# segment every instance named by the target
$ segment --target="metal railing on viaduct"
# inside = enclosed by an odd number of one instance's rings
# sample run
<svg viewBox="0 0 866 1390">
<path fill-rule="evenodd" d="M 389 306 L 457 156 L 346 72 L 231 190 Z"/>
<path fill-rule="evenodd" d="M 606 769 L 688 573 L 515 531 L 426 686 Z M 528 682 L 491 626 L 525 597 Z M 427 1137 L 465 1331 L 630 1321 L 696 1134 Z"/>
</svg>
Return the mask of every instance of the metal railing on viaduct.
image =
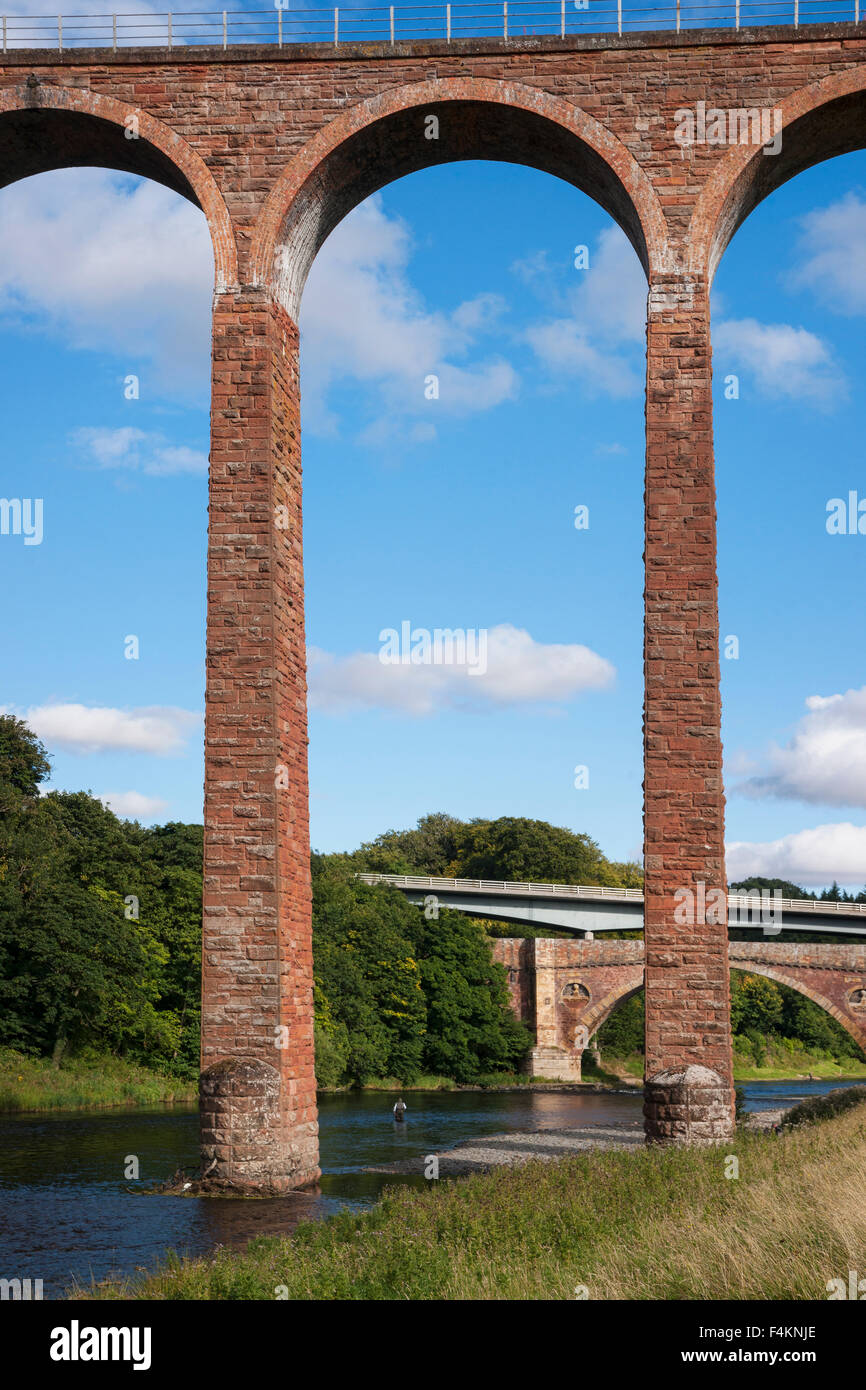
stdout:
<svg viewBox="0 0 866 1390">
<path fill-rule="evenodd" d="M 566 885 L 361 873 L 356 877 L 369 884 L 387 884 L 400 890 L 412 901 L 423 903 L 429 896 L 444 905 L 494 920 L 586 933 L 642 929 L 644 894 L 640 889 L 586 885 Z M 770 935 L 789 930 L 866 936 L 866 904 L 808 899 L 775 898 L 755 891 L 728 894 L 728 927 L 760 928 Z"/>
<path fill-rule="evenodd" d="M 674 0 L 662 6 L 644 6 L 629 0 L 483 0 L 479 3 L 372 6 L 348 5 L 303 9 L 278 0 L 270 8 L 187 12 L 2 16 L 2 50 L 13 48 L 99 48 L 208 46 L 212 47 L 313 44 L 342 45 L 472 41 L 491 37 L 520 43 L 533 36 L 566 38 L 583 35 L 730 29 L 860 23 L 861 0 L 722 0 L 718 3 L 693 3 L 689 0 Z"/>
</svg>

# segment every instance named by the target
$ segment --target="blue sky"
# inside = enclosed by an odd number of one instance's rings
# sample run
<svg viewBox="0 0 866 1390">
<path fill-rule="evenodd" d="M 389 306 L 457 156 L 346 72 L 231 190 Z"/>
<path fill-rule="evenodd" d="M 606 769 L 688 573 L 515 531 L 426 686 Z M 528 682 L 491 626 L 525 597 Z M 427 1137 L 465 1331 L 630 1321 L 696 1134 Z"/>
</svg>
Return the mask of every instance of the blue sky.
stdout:
<svg viewBox="0 0 866 1390">
<path fill-rule="evenodd" d="M 347 848 L 435 809 L 467 816 L 529 815 L 591 833 L 614 858 L 640 856 L 644 277 L 624 237 L 593 201 L 555 179 L 517 166 L 469 163 L 429 170 L 393 184 L 349 216 L 323 247 L 305 291 L 301 319 L 308 644 L 311 649 L 311 835 L 317 849 Z M 201 819 L 210 250 L 202 215 L 166 189 L 105 171 L 63 170 L 0 191 L 0 333 L 4 394 L 3 497 L 44 499 L 43 543 L 0 534 L 5 614 L 0 705 L 30 719 L 54 757 L 53 786 L 88 789 L 141 820 Z M 858 371 L 866 328 L 866 154 L 820 165 L 782 188 L 755 211 L 731 243 L 716 278 L 713 314 L 722 635 L 739 639 L 739 659 L 721 661 L 731 875 L 782 874 L 811 885 L 866 882 L 866 705 L 862 605 L 866 535 L 827 535 L 827 500 L 866 490 L 861 444 L 866 416 Z M 461 669 L 386 667 L 377 658 L 380 631 L 403 623 L 488 631 L 488 672 L 474 681 Z M 725 376 L 738 376 L 738 399 L 725 399 Z M 589 507 L 589 529 L 574 528 L 578 505 Z M 424 396 L 429 374 L 439 377 L 439 399 Z M 587 767 L 589 787 L 575 788 L 575 766 Z M 578 245 L 589 248 L 588 268 L 574 268 Z M 139 399 L 125 399 L 125 382 L 138 377 Z M 129 636 L 139 639 L 138 660 L 123 655 Z"/>
</svg>

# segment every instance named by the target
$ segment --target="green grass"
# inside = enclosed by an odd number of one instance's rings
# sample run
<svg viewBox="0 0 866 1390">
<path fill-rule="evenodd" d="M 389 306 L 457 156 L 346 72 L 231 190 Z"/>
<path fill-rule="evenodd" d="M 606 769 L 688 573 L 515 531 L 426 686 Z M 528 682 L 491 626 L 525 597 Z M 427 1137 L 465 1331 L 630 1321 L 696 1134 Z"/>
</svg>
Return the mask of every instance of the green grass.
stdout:
<svg viewBox="0 0 866 1390">
<path fill-rule="evenodd" d="M 733 1075 L 737 1082 L 805 1079 L 810 1071 L 814 1079 L 839 1080 L 866 1078 L 866 1063 L 851 1056 L 840 1061 L 824 1052 L 807 1050 L 788 1045 L 782 1040 L 769 1044 L 764 1065 L 757 1065 L 752 1051 L 739 1050 L 735 1039 Z M 585 1080 L 606 1080 L 615 1079 L 613 1068 L 637 1079 L 643 1078 L 644 1056 L 637 1053 L 622 1057 L 602 1053 L 601 1068 L 594 1068 L 585 1058 L 583 1072 Z"/>
<path fill-rule="evenodd" d="M 836 1118 L 774 1135 L 743 1134 L 719 1148 L 596 1152 L 548 1164 L 538 1162 L 427 1187 L 391 1189 L 372 1212 L 343 1212 L 327 1221 L 300 1225 L 292 1236 L 256 1238 L 244 1251 L 222 1249 L 207 1259 L 170 1259 L 163 1269 L 138 1281 L 105 1284 L 74 1293 L 77 1298 L 200 1300 L 572 1300 L 581 1285 L 592 1299 L 809 1300 L 827 1298 L 827 1281 L 866 1267 L 866 1104 Z M 739 1176 L 731 1180 L 731 1154 L 739 1160 Z"/>
<path fill-rule="evenodd" d="M 196 1101 L 197 1082 L 164 1075 L 118 1058 L 75 1059 L 55 1068 L 48 1059 L 30 1058 L 9 1049 L 0 1049 L 0 1111 L 10 1112 L 124 1106 L 145 1106 L 166 1103 Z"/>
<path fill-rule="evenodd" d="M 644 1072 L 644 1058 L 641 1053 L 623 1057 L 602 1054 L 601 1064 L 597 1065 L 590 1060 L 589 1055 L 584 1053 L 582 1067 L 582 1076 L 585 1081 L 607 1083 L 621 1088 L 624 1082 L 630 1080 L 642 1081 Z"/>
<path fill-rule="evenodd" d="M 392 1077 L 368 1080 L 360 1089 L 351 1085 L 319 1088 L 325 1093 L 337 1093 L 359 1089 L 366 1091 L 404 1092 L 421 1091 L 451 1091 L 463 1089 L 463 1084 L 451 1078 L 437 1075 L 422 1075 L 409 1084 Z M 481 1075 L 469 1085 L 494 1090 L 505 1087 L 528 1086 L 535 1084 L 563 1084 L 554 1079 L 517 1073 L 497 1072 Z"/>
<path fill-rule="evenodd" d="M 839 1060 L 822 1052 L 790 1047 L 782 1042 L 769 1045 L 765 1060 L 757 1066 L 752 1052 L 734 1047 L 734 1078 L 738 1081 L 804 1079 L 810 1072 L 815 1079 L 850 1079 L 866 1077 L 866 1064 L 853 1057 L 846 1057 Z"/>
</svg>

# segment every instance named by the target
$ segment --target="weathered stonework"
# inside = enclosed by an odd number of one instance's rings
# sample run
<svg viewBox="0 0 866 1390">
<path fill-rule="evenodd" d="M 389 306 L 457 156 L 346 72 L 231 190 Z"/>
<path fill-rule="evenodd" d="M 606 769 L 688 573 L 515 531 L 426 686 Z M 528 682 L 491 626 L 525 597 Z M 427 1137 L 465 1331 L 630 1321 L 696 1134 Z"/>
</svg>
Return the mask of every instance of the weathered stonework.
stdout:
<svg viewBox="0 0 866 1390">
<path fill-rule="evenodd" d="M 674 921 L 674 893 L 681 887 L 725 887 L 708 294 L 712 275 L 732 233 L 761 199 L 800 170 L 863 144 L 866 110 L 866 37 L 856 24 L 781 28 L 420 43 L 110 50 L 10 50 L 0 55 L 0 186 L 47 169 L 93 164 L 155 178 L 196 203 L 208 218 L 215 268 L 208 602 L 202 1063 L 206 1071 L 224 1061 L 254 1062 L 278 1073 L 280 1139 L 272 1146 L 274 1183 L 301 1183 L 318 1171 L 313 1057 L 297 308 L 309 266 L 330 229 L 364 197 L 403 174 L 458 158 L 522 161 L 563 178 L 594 197 L 625 229 L 648 275 L 645 674 L 645 829 L 648 1064 L 655 1073 L 704 1063 L 720 1074 L 732 1104 L 725 930 L 701 922 L 685 929 Z M 722 107 L 779 108 L 783 119 L 783 150 L 769 159 L 758 146 L 676 145 L 674 111 L 702 99 Z M 237 1187 L 262 1179 L 262 1155 L 242 1159 L 232 1136 L 248 1123 L 247 1100 L 231 1085 L 223 1099 L 238 1106 L 238 1123 L 206 1127 L 209 1158 Z M 554 1030 L 553 1003 L 541 1005 L 540 1031 Z M 571 1020 L 599 1000 L 573 995 Z M 425 117 L 439 118 L 439 139 L 424 139 Z M 257 1093 L 265 1110 L 276 1103 L 267 1085 Z"/>
<path fill-rule="evenodd" d="M 535 1031 L 536 1043 L 526 1065 L 530 1074 L 566 1081 L 581 1080 L 582 1057 L 593 1036 L 618 1005 L 645 985 L 645 944 L 638 940 L 583 940 L 502 938 L 493 941 L 493 958 L 506 968 L 513 1011 Z M 730 968 L 763 975 L 802 993 L 834 1017 L 862 1047 L 866 1047 L 866 945 L 852 943 L 816 945 L 771 941 L 729 943 Z M 652 1115 L 647 1112 L 647 1134 L 653 1138 Z"/>
<path fill-rule="evenodd" d="M 733 1136 L 734 1122 L 729 1101 L 729 1088 L 725 1079 L 711 1069 L 693 1063 L 684 1069 L 672 1069 L 646 1077 L 644 1113 L 648 1141 L 658 1144 L 704 1146 L 718 1143 Z"/>
</svg>

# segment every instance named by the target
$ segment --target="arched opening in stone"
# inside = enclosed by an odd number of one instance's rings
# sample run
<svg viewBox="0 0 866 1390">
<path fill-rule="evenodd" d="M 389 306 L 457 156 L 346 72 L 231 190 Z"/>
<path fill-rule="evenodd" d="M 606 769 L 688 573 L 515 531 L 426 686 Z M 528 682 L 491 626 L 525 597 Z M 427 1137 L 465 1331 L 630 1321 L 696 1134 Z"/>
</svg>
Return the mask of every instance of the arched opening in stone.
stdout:
<svg viewBox="0 0 866 1390">
<path fill-rule="evenodd" d="M 608 506 L 598 508 L 597 533 L 616 551 L 628 537 L 632 564 L 628 621 L 630 654 L 611 661 L 629 667 L 630 724 L 635 734 L 625 772 L 633 801 L 633 841 L 610 858 L 630 858 L 638 844 L 645 280 L 640 277 L 640 322 L 628 342 L 637 355 L 632 389 L 614 393 L 618 429 L 629 411 L 628 443 L 606 438 L 582 450 L 583 407 L 571 398 L 572 438 L 567 437 L 568 397 L 606 368 L 601 351 L 580 382 L 578 372 L 559 381 L 560 400 L 551 403 L 534 387 L 509 449 L 491 445 L 492 428 L 469 401 L 451 418 L 445 387 L 438 396 L 424 397 L 431 378 L 437 378 L 438 358 L 425 361 L 423 348 L 411 372 L 393 371 L 427 414 L 392 403 L 398 431 L 415 438 L 395 442 L 394 431 L 368 429 L 365 451 L 342 420 L 329 440 L 311 428 L 311 403 L 322 405 L 311 379 L 311 316 L 333 323 L 342 315 L 352 321 L 353 391 L 347 392 L 348 413 L 380 386 L 363 353 L 364 332 L 369 332 L 371 358 L 383 352 L 378 335 L 391 331 L 376 298 L 353 314 L 351 274 L 366 274 L 369 290 L 414 300 L 428 325 L 431 318 L 451 319 L 469 306 L 501 295 L 502 269 L 497 280 L 482 266 L 486 242 L 489 261 L 517 260 L 525 249 L 503 215 L 505 177 L 515 180 L 522 228 L 532 221 L 526 210 L 542 199 L 532 235 L 544 244 L 544 191 L 549 173 L 590 195 L 623 228 L 624 237 L 599 216 L 599 208 L 556 183 L 561 206 L 568 204 L 559 253 L 571 276 L 589 283 L 601 233 L 636 266 L 626 236 L 646 264 L 656 225 L 645 227 L 611 161 L 549 117 L 501 101 L 417 100 L 349 133 L 335 148 L 297 157 L 292 202 L 285 213 L 271 198 L 268 218 L 261 220 L 252 253 L 254 273 L 269 281 L 292 319 L 300 315 L 301 419 L 304 439 L 307 635 L 311 694 L 311 841 L 318 850 L 349 849 L 390 827 L 408 828 L 421 813 L 525 815 L 593 832 L 575 777 L 576 764 L 594 760 L 603 786 L 599 741 L 593 737 L 593 756 L 570 755 L 579 738 L 562 738 L 561 772 L 546 772 L 554 780 L 561 774 L 568 797 L 540 792 L 527 804 L 514 802 L 513 777 L 491 776 L 474 807 L 464 787 L 452 798 L 446 783 L 449 758 L 454 758 L 453 780 L 460 781 L 463 756 L 449 737 L 434 738 L 429 710 L 411 709 L 412 696 L 376 699 L 353 683 L 354 674 L 369 671 L 374 685 L 380 633 L 405 623 L 470 631 L 512 624 L 538 642 L 577 645 L 586 639 L 573 619 L 558 625 L 546 614 L 538 637 L 531 631 L 539 572 L 552 576 L 549 609 L 554 610 L 557 573 L 564 584 L 584 563 L 563 547 L 580 539 L 574 515 L 586 489 L 605 470 Z M 360 268 L 352 263 L 352 227 L 360 240 L 408 230 L 430 265 L 448 267 L 454 303 L 433 296 L 435 269 L 417 287 L 406 272 L 410 259 Z M 526 557 L 506 567 L 499 596 L 485 557 L 479 583 L 478 536 L 489 529 L 487 513 L 495 511 L 502 552 Z M 581 590 L 607 602 L 601 556 L 595 582 L 574 585 L 574 607 L 581 609 Z M 491 190 L 487 219 L 465 190 L 468 178 Z M 418 577 L 431 570 L 442 574 L 441 610 Z M 476 720 L 476 733 L 482 741 L 464 754 L 481 766 L 491 739 Z M 369 734 L 360 741 L 344 733 L 366 709 Z M 422 470 L 428 484 L 420 507 L 409 470 Z M 576 243 L 589 243 L 590 269 L 577 269 Z M 390 789 L 390 811 L 369 814 L 384 788 Z M 441 444 L 421 436 L 439 412 Z M 547 479 L 553 479 L 547 513 L 535 505 Z M 520 605 L 519 576 L 525 571 L 533 600 Z M 493 357 L 520 330 L 505 323 Z M 335 467 L 347 481 L 345 503 L 334 492 Z M 624 572 L 606 572 L 611 591 L 622 591 Z M 516 393 L 489 407 L 515 413 Z M 547 322 L 568 316 L 539 306 L 536 317 Z M 333 810 L 337 767 L 343 802 L 336 817 Z M 607 634 L 626 634 L 612 612 Z M 596 349 L 580 338 L 587 363 Z M 558 520 L 556 496 L 569 499 Z M 522 760 L 520 740 L 505 736 Z M 612 736 L 616 720 L 601 719 Z"/>
<path fill-rule="evenodd" d="M 847 982 L 852 978 L 841 969 L 836 970 L 798 968 L 797 964 L 755 962 L 732 963 L 732 1016 L 735 1049 L 747 1063 L 749 1054 L 757 1067 L 767 1064 L 767 1046 L 777 1040 L 791 1052 L 829 1052 L 838 1058 L 843 1068 L 845 1055 L 862 1064 L 866 1037 L 866 1019 L 857 1004 L 858 989 L 851 990 Z M 814 1006 L 824 1018 L 798 1010 L 794 1017 L 795 998 Z M 856 1044 L 856 1051 L 840 1048 L 840 1029 Z M 769 992 L 762 986 L 764 980 L 770 984 Z"/>
<path fill-rule="evenodd" d="M 655 193 L 626 148 L 579 109 L 539 91 L 514 84 L 506 88 L 485 79 L 431 79 L 358 105 L 324 129 L 303 149 L 271 191 L 250 248 L 254 280 L 273 285 L 288 314 L 296 319 L 305 281 L 317 253 L 336 224 L 370 195 L 411 173 L 447 163 L 476 160 L 516 163 L 555 175 L 591 196 L 615 219 L 630 240 L 645 271 L 664 258 L 665 226 Z"/>
</svg>

